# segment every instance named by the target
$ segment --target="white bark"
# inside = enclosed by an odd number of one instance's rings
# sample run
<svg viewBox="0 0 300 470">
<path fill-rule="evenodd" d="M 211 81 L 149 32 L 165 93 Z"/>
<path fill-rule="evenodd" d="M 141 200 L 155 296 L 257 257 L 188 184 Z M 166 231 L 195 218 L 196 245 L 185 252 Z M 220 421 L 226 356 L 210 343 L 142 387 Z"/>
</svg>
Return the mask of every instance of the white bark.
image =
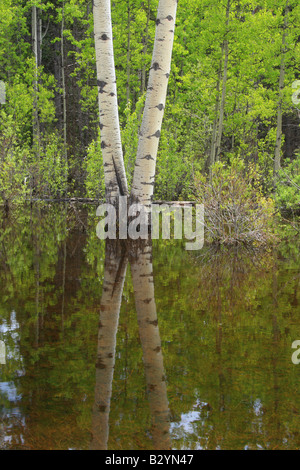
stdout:
<svg viewBox="0 0 300 470">
<path fill-rule="evenodd" d="M 171 67 L 171 61 L 177 6 L 177 0 L 160 0 L 159 2 L 153 54 L 145 105 L 139 140 L 135 169 L 133 179 L 131 195 L 132 199 L 150 207 L 154 189 L 155 170 L 158 147 L 166 99 L 168 81 Z"/>
<path fill-rule="evenodd" d="M 101 137 L 101 145 L 103 158 L 105 179 L 106 195 L 108 202 L 114 200 L 119 194 L 124 195 L 128 194 L 126 174 L 123 159 L 120 130 L 118 109 L 116 79 L 114 62 L 113 43 L 110 0 L 94 0 L 93 6 L 95 43 L 97 74 L 97 79 L 99 94 L 99 105 Z"/>
</svg>

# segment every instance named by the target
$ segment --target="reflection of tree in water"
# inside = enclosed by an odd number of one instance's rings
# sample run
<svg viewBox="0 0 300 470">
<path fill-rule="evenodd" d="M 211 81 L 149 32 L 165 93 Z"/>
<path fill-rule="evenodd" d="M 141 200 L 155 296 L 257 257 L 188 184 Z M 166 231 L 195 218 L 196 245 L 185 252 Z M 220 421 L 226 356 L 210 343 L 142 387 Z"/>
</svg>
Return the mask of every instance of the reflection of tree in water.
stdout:
<svg viewBox="0 0 300 470">
<path fill-rule="evenodd" d="M 251 287 L 254 287 L 257 281 L 257 275 L 264 277 L 263 274 L 269 271 L 273 261 L 272 253 L 254 248 L 238 247 L 221 249 L 214 246 L 200 253 L 196 259 L 195 263 L 202 268 L 201 276 L 201 280 L 205 285 L 209 294 L 209 304 L 215 307 L 219 310 L 222 305 L 226 309 L 231 311 L 245 304 L 245 292 L 251 292 Z"/>
<path fill-rule="evenodd" d="M 299 247 L 289 242 L 269 253 L 251 253 L 238 250 L 190 253 L 171 241 L 155 241 L 154 248 L 155 296 L 164 351 L 164 364 L 168 379 L 168 398 L 172 421 L 170 428 L 173 447 L 178 449 L 209 448 L 254 448 L 258 443 L 264 448 L 299 448 L 299 423 L 300 399 L 298 394 L 299 368 L 291 363 L 291 343 L 300 336 L 299 317 Z M 0 401 L 9 412 L 5 421 L 0 421 L 0 441 L 5 448 L 87 448 L 91 446 L 91 411 L 95 397 L 95 370 L 99 309 L 104 272 L 104 245 L 96 238 L 94 218 L 87 240 L 74 219 L 74 211 L 65 212 L 55 207 L 45 210 L 29 209 L 12 212 L 3 218 L 0 210 L 0 323 L 10 324 L 11 312 L 15 312 L 20 334 L 20 355 L 23 365 L 14 357 L 1 372 L 0 382 L 13 383 L 15 392 L 11 387 L 0 390 Z M 168 419 L 164 420 L 164 410 L 168 409 L 161 372 L 151 379 L 151 366 L 145 375 L 149 386 L 145 385 L 142 356 L 142 345 L 145 365 L 161 361 L 157 370 L 163 370 L 161 355 L 151 353 L 159 346 L 154 325 L 143 324 L 142 315 L 138 321 L 152 332 L 152 342 L 142 344 L 143 331 L 139 333 L 135 312 L 133 291 L 142 291 L 142 283 L 148 276 L 141 277 L 134 290 L 128 275 L 124 287 L 117 341 L 116 358 L 109 421 L 109 446 L 114 449 L 155 448 L 159 441 L 167 449 L 168 434 L 156 434 L 155 423 L 163 421 L 157 432 L 169 426 Z M 153 297 L 151 292 L 137 299 L 152 323 L 153 302 L 143 302 Z M 138 257 L 129 250 L 132 278 L 136 269 L 144 269 Z M 16 350 L 12 338 L 2 336 L 9 350 Z M 108 425 L 101 438 L 105 446 L 108 435 Z M 27 374 L 20 376 L 18 371 L 23 367 Z M 121 267 L 114 267 L 120 278 Z M 4 441 L 10 434 L 13 441 Z M 149 407 L 156 400 L 157 416 L 154 405 Z M 24 414 L 26 418 L 25 425 L 21 418 Z"/>
<path fill-rule="evenodd" d="M 169 413 L 166 384 L 163 364 L 163 360 L 154 293 L 152 257 L 152 246 L 147 243 L 132 245 L 129 254 L 117 243 L 107 242 L 106 247 L 105 267 L 103 289 L 100 312 L 96 374 L 95 399 L 92 422 L 92 437 L 91 449 L 107 450 L 109 433 L 109 416 L 112 391 L 113 374 L 115 362 L 116 339 L 122 295 L 128 260 L 128 255 L 130 260 L 132 277 L 139 330 L 139 334 L 142 346 L 147 389 L 152 419 L 152 428 L 153 448 L 159 450 L 167 450 L 171 448 L 169 432 Z"/>
<path fill-rule="evenodd" d="M 147 387 L 152 418 L 152 427 L 153 445 L 156 450 L 167 450 L 171 448 L 169 433 L 169 414 L 165 376 L 164 371 L 163 360 L 156 307 L 154 292 L 154 288 L 152 258 L 152 246 L 145 244 L 138 250 L 136 257 L 131 260 L 131 269 L 139 329 L 139 333 L 142 346 Z"/>
<path fill-rule="evenodd" d="M 49 318 L 47 314 L 52 305 L 58 303 L 60 296 L 60 286 L 55 289 L 54 280 L 56 273 L 56 265 L 60 259 L 60 242 L 66 243 L 67 233 L 67 226 L 73 226 L 73 216 L 68 215 L 66 208 L 54 207 L 45 209 L 43 205 L 17 207 L 8 214 L 0 214 L 0 291 L 1 295 L 0 314 L 0 339 L 4 339 L 7 346 L 7 365 L 0 370 L 0 400 L 2 407 L 0 411 L 0 443 L 3 442 L 7 448 L 21 448 L 25 441 L 28 448 L 35 447 L 30 444 L 32 438 L 27 434 L 32 414 L 24 413 L 25 404 L 28 400 L 28 391 L 27 386 L 33 376 L 39 376 L 38 358 L 47 342 L 47 328 L 49 328 Z M 30 400 L 33 408 L 41 402 L 38 387 L 30 387 Z"/>
<path fill-rule="evenodd" d="M 279 250 L 268 251 L 248 250 L 237 248 L 233 250 L 209 250 L 200 253 L 194 263 L 197 268 L 198 279 L 193 289 L 199 289 L 198 300 L 198 309 L 205 313 L 207 329 L 215 340 L 214 346 L 205 342 L 211 356 L 211 370 L 207 372 L 207 376 L 214 376 L 216 386 L 210 396 L 213 411 L 204 432 L 208 437 L 210 448 L 236 448 L 244 443 L 247 448 L 255 448 L 259 445 L 263 448 L 281 448 L 287 445 L 284 436 L 289 436 L 289 446 L 298 437 L 291 419 L 292 414 L 287 406 L 287 402 L 290 398 L 284 381 L 287 380 L 290 356 L 289 351 L 292 340 L 290 333 L 286 328 L 287 318 L 291 318 L 296 312 L 290 302 L 289 290 L 293 297 L 299 281 L 299 272 L 294 277 L 286 271 L 281 261 L 281 254 Z M 286 258 L 291 266 L 290 258 Z"/>
<path fill-rule="evenodd" d="M 272 258 L 269 252 L 239 246 L 229 249 L 223 249 L 212 247 L 200 254 L 197 261 L 202 267 L 201 281 L 205 287 L 207 293 L 206 310 L 211 312 L 214 319 L 215 329 L 215 368 L 218 379 L 218 412 L 219 430 L 212 429 L 209 440 L 211 448 L 216 448 L 220 445 L 227 434 L 226 428 L 229 428 L 232 412 L 231 396 L 234 379 L 232 367 L 228 367 L 228 331 L 224 330 L 224 325 L 228 325 L 228 317 L 238 322 L 241 312 L 252 305 L 254 300 L 250 295 L 257 287 L 258 278 L 263 278 L 263 274 L 269 271 L 272 264 Z M 224 335 L 226 344 L 223 346 Z M 235 331 L 239 329 L 234 327 Z"/>
<path fill-rule="evenodd" d="M 128 260 L 126 255 L 118 250 L 119 247 L 112 243 L 106 243 L 106 250 L 103 289 L 101 302 L 98 341 L 96 371 L 95 401 L 93 410 L 92 427 L 93 441 L 92 439 L 91 449 L 106 450 L 107 446 L 109 434 L 109 417 L 114 367 L 115 363 L 116 338 L 118 326 L 122 295 Z"/>
</svg>

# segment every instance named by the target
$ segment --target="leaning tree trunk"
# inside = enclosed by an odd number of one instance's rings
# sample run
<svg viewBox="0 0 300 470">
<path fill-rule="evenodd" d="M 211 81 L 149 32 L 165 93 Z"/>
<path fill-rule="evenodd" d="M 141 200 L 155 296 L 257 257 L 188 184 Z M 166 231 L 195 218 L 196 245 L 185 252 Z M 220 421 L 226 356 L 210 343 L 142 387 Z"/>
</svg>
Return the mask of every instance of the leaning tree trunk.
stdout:
<svg viewBox="0 0 300 470">
<path fill-rule="evenodd" d="M 115 362 L 116 339 L 122 295 L 128 260 L 126 256 L 121 256 L 116 253 L 118 247 L 116 243 L 106 243 L 106 251 L 103 290 L 100 311 L 96 371 L 95 399 L 92 417 L 92 435 L 91 450 L 106 450 L 107 448 L 109 433 L 109 418 L 113 377 Z"/>
<path fill-rule="evenodd" d="M 282 38 L 281 55 L 280 73 L 279 82 L 279 94 L 277 112 L 277 121 L 276 142 L 275 147 L 274 170 L 274 176 L 276 176 L 281 166 L 281 158 L 282 136 L 282 112 L 283 94 L 285 74 L 285 66 L 286 44 L 286 39 L 288 23 L 288 11 L 289 1 L 287 1 L 285 9 L 284 20 L 284 30 Z"/>
<path fill-rule="evenodd" d="M 170 73 L 175 24 L 177 5 L 177 0 L 160 0 L 159 2 L 153 54 L 145 105 L 141 128 L 131 193 L 132 200 L 140 202 L 146 206 L 150 206 L 154 189 L 155 170 L 158 147 L 166 99 L 168 81 Z"/>
<path fill-rule="evenodd" d="M 116 80 L 114 61 L 110 0 L 94 0 L 93 4 L 94 26 L 95 45 L 97 74 L 97 80 L 99 95 L 100 128 L 101 130 L 101 144 L 103 159 L 107 202 L 113 202 L 119 194 L 124 195 L 128 193 L 126 176 L 123 157 L 120 130 L 118 108 Z"/>
<path fill-rule="evenodd" d="M 170 415 L 167 396 L 167 392 L 162 353 L 154 293 L 153 271 L 152 258 L 152 246 L 145 242 L 139 251 L 138 257 L 131 262 L 131 271 L 139 329 L 139 333 L 142 347 L 148 395 L 152 420 L 152 436 L 155 450 L 167 450 L 171 449 L 171 444 L 169 431 L 170 423 Z"/>
</svg>

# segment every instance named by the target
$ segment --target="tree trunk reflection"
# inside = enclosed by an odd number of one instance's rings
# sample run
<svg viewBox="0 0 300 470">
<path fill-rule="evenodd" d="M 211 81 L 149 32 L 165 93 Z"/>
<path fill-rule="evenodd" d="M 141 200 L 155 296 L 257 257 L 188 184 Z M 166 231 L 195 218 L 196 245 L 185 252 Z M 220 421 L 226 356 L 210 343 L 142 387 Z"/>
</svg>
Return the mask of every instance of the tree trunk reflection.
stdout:
<svg viewBox="0 0 300 470">
<path fill-rule="evenodd" d="M 154 292 L 153 270 L 152 259 L 152 246 L 149 244 L 144 244 L 138 251 L 138 256 L 131 261 L 131 269 L 139 329 L 139 333 L 142 346 L 147 387 L 148 394 L 152 418 L 152 433 L 154 449 L 159 450 L 167 450 L 171 449 L 171 445 L 169 431 L 169 413 L 166 384 L 164 371 L 163 360 Z"/>
<path fill-rule="evenodd" d="M 92 438 L 91 449 L 96 450 L 103 450 L 107 449 L 109 433 L 109 416 L 112 391 L 112 384 L 115 361 L 116 337 L 118 326 L 122 295 L 128 260 L 126 255 L 117 251 L 118 247 L 113 243 L 107 242 L 106 246 L 104 276 L 103 287 L 100 311 L 100 317 L 98 335 L 98 340 L 96 372 L 95 399 L 92 418 Z"/>
<path fill-rule="evenodd" d="M 130 259 L 132 278 L 141 344 L 142 346 L 148 397 L 152 419 L 152 429 L 153 447 L 157 450 L 166 450 L 171 449 L 169 430 L 169 411 L 161 345 L 154 293 L 154 288 L 152 258 L 152 246 L 148 242 L 131 247 L 129 258 Z M 122 295 L 128 260 L 128 254 L 123 251 L 117 243 L 107 242 L 106 251 L 103 291 L 101 301 L 96 372 L 95 400 L 92 418 L 92 438 L 91 449 L 104 450 L 108 449 L 109 427 L 109 416 L 112 391 L 113 376 L 115 361 L 116 339 Z"/>
</svg>

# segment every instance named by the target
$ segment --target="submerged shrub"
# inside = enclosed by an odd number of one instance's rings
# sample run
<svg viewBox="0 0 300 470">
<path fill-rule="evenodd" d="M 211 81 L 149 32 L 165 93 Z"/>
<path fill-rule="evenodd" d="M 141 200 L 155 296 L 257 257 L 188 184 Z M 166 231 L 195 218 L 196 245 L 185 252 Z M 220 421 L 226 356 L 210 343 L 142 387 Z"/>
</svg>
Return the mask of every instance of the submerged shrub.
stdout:
<svg viewBox="0 0 300 470">
<path fill-rule="evenodd" d="M 251 165 L 246 168 L 243 162 L 237 160 L 233 160 L 231 166 L 227 167 L 218 162 L 212 169 L 212 176 L 209 181 L 203 176 L 199 175 L 196 180 L 196 184 L 199 201 L 204 204 L 205 210 L 205 217 L 206 239 L 210 242 L 227 245 L 243 243 L 244 244 L 264 244 L 274 239 L 272 224 L 275 209 L 273 200 L 263 196 L 260 180 L 260 176 L 256 167 Z"/>
</svg>

